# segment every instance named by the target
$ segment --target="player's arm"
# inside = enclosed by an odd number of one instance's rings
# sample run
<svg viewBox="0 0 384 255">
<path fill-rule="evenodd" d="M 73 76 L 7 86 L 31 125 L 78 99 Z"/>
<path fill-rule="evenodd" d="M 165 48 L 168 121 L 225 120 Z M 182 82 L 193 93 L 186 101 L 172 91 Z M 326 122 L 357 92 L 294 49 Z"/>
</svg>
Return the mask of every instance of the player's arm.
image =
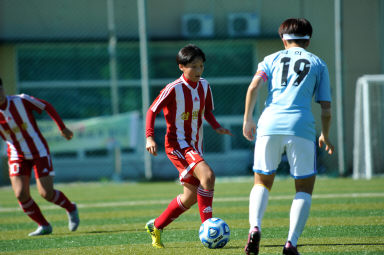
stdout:
<svg viewBox="0 0 384 255">
<path fill-rule="evenodd" d="M 73 132 L 65 126 L 64 122 L 63 121 L 53 106 L 48 102 L 44 100 L 40 99 L 38 100 L 42 102 L 45 104 L 45 110 L 48 114 L 54 121 L 58 127 L 60 131 L 62 136 L 68 140 L 72 139 L 73 137 Z"/>
<path fill-rule="evenodd" d="M 148 110 L 146 116 L 146 129 L 145 133 L 146 137 L 146 150 L 151 154 L 155 156 L 157 156 L 157 152 L 158 148 L 157 144 L 154 138 L 155 134 L 154 135 L 154 130 L 155 120 L 158 113 L 169 103 L 171 99 L 175 97 L 175 93 L 174 90 L 168 91 L 170 90 L 163 89 L 158 96 L 154 101 Z"/>
<path fill-rule="evenodd" d="M 254 141 L 254 136 L 256 132 L 256 125 L 253 119 L 253 113 L 257 99 L 258 91 L 260 87 L 264 81 L 262 77 L 256 75 L 252 81 L 249 86 L 246 94 L 245 107 L 243 125 L 243 134 L 246 139 L 250 141 Z"/>
<path fill-rule="evenodd" d="M 158 147 L 156 141 L 155 143 L 154 134 L 154 129 L 155 121 L 157 113 L 152 111 L 151 109 L 148 109 L 146 117 L 146 150 L 151 154 L 155 156 L 157 156 L 157 151 Z"/>
<path fill-rule="evenodd" d="M 331 102 L 327 101 L 319 101 L 319 103 L 321 107 L 321 119 L 322 129 L 321 134 L 319 138 L 319 147 L 322 148 L 324 144 L 325 145 L 325 149 L 328 153 L 329 154 L 333 154 L 334 148 L 333 144 L 331 143 L 329 138 L 329 134 L 331 123 Z"/>
<path fill-rule="evenodd" d="M 39 113 L 41 113 L 44 109 L 56 124 L 58 127 L 60 131 L 62 136 L 66 138 L 68 140 L 72 139 L 73 135 L 72 131 L 66 127 L 63 121 L 53 106 L 48 102 L 42 99 L 37 98 L 23 94 L 22 98 L 25 99 L 26 104 L 28 104 L 31 108 L 31 109 L 35 110 Z"/>
<path fill-rule="evenodd" d="M 212 112 L 213 111 L 205 111 L 204 113 L 204 117 L 205 119 L 218 134 L 222 134 L 233 135 L 230 130 L 227 129 L 222 127 L 217 121 L 215 117 Z"/>
</svg>

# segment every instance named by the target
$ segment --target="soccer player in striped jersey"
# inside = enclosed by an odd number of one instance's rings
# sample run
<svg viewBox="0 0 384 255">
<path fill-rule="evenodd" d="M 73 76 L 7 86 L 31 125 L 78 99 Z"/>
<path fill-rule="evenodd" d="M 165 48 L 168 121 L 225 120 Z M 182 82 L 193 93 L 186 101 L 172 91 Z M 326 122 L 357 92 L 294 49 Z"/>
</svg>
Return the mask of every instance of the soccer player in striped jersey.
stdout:
<svg viewBox="0 0 384 255">
<path fill-rule="evenodd" d="M 51 160 L 49 148 L 47 143 L 40 131 L 33 114 L 33 110 L 40 114 L 45 110 L 56 123 L 64 137 L 69 141 L 73 136 L 72 131 L 67 128 L 58 114 L 51 104 L 43 100 L 25 94 L 17 95 L 6 95 L 3 86 L 2 80 L 0 78 L 0 135 L 7 145 L 7 149 L 9 169 L 9 175 L 14 193 L 19 203 L 25 214 L 38 224 L 38 228 L 28 236 L 46 235 L 52 233 L 52 227 L 43 215 L 38 206 L 30 195 L 30 178 L 33 167 L 39 194 L 45 199 L 65 209 L 67 213 L 69 221 L 69 231 L 75 231 L 79 224 L 79 218 L 76 204 L 71 202 L 61 191 L 54 189 L 53 182 L 54 173 Z"/>
<path fill-rule="evenodd" d="M 179 172 L 179 179 L 184 188 L 183 193 L 175 197 L 160 216 L 145 225 L 152 238 L 152 245 L 157 248 L 164 248 L 161 238 L 162 230 L 169 224 L 197 202 L 202 222 L 212 217 L 212 207 L 215 179 L 215 174 L 202 157 L 203 125 L 203 117 L 218 134 L 232 135 L 230 131 L 220 126 L 212 112 L 214 108 L 212 93 L 208 82 L 201 77 L 204 70 L 205 55 L 201 49 L 191 44 L 184 47 L 179 51 L 176 59 L 179 68 L 183 73 L 180 78 L 169 84 L 161 91 L 148 110 L 146 120 L 146 150 L 156 157 L 158 148 L 154 138 L 154 125 L 156 116 L 162 109 L 167 125 L 167 131 L 165 137 L 165 152 Z"/>
<path fill-rule="evenodd" d="M 283 254 L 299 254 L 297 250 L 297 243 L 306 223 L 310 211 L 312 194 L 316 176 L 316 143 L 314 118 L 311 109 L 312 97 L 321 107 L 321 113 L 322 131 L 318 141 L 319 148 L 325 145 L 325 150 L 331 155 L 335 149 L 330 141 L 329 134 L 331 119 L 331 99 L 329 75 L 326 64 L 319 58 L 306 50 L 309 44 L 312 33 L 312 25 L 305 19 L 286 19 L 279 27 L 279 33 L 285 49 L 268 56 L 258 65 L 258 69 L 249 87 L 246 95 L 243 131 L 245 138 L 252 141 L 256 132 L 256 125 L 252 118 L 259 88 L 263 86 L 267 87 L 268 93 L 264 110 L 259 119 L 257 127 L 257 136 L 254 154 L 254 185 L 250 194 L 249 216 L 250 230 L 245 250 L 245 254 L 258 254 L 262 219 L 267 206 L 269 195 L 282 154 L 285 150 L 290 166 L 290 174 L 295 180 L 296 193 L 290 211 L 290 227 L 286 244 L 283 249 Z"/>
</svg>

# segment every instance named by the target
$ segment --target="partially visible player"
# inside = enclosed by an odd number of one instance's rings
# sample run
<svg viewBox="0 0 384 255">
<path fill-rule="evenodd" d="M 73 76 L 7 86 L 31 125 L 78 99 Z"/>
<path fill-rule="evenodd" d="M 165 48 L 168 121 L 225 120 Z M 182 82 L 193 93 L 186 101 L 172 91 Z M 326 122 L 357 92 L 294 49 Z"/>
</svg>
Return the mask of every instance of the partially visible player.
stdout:
<svg viewBox="0 0 384 255">
<path fill-rule="evenodd" d="M 264 85 L 268 90 L 268 94 L 264 110 L 258 121 L 257 130 L 257 136 L 254 154 L 254 185 L 250 195 L 249 215 L 250 229 L 248 240 L 245 250 L 245 254 L 258 254 L 262 219 L 267 206 L 269 194 L 273 184 L 277 167 L 285 150 L 290 166 L 290 172 L 295 181 L 296 194 L 292 203 L 290 214 L 290 227 L 286 244 L 283 249 L 283 254 L 299 254 L 297 250 L 297 243 L 306 223 L 310 211 L 312 194 L 316 176 L 316 145 L 314 117 L 311 111 L 312 97 L 321 107 L 322 131 L 318 141 L 319 147 L 325 145 L 325 149 L 331 155 L 334 151 L 334 146 L 330 143 L 329 134 L 331 119 L 331 99 L 329 75 L 326 64 L 319 58 L 306 50 L 309 44 L 312 33 L 312 26 L 308 20 L 292 18 L 284 21 L 279 28 L 279 33 L 285 49 L 269 55 L 258 65 L 258 69 L 248 89 L 246 96 L 243 130 L 245 138 L 252 141 L 256 132 L 256 126 L 252 117 L 259 88 Z"/>
<path fill-rule="evenodd" d="M 69 140 L 73 137 L 72 131 L 67 128 L 58 114 L 51 104 L 43 100 L 24 94 L 6 96 L 3 86 L 2 80 L 0 78 L 0 134 L 3 140 L 7 142 L 8 154 L 9 174 L 13 190 L 18 201 L 25 214 L 38 224 L 38 228 L 33 232 L 28 235 L 31 236 L 46 235 L 52 233 L 52 227 L 43 215 L 38 206 L 30 195 L 30 180 L 32 168 L 34 169 L 38 191 L 41 196 L 48 201 L 62 207 L 67 211 L 69 222 L 69 231 L 75 231 L 79 224 L 79 217 L 76 204 L 71 202 L 61 191 L 54 189 L 53 182 L 54 173 L 53 169 L 48 145 L 37 125 L 33 112 L 34 111 L 40 114 L 45 110 L 56 123 L 61 131 L 62 136 Z"/>
<path fill-rule="evenodd" d="M 176 196 L 161 215 L 154 220 L 149 221 L 145 226 L 152 239 L 152 245 L 157 248 L 164 248 L 161 238 L 162 230 L 169 224 L 197 202 L 202 222 L 212 217 L 212 207 L 215 179 L 215 173 L 204 160 L 202 156 L 203 126 L 203 117 L 218 134 L 225 134 L 232 135 L 230 131 L 220 126 L 212 112 L 214 108 L 212 94 L 209 84 L 205 79 L 201 78 L 204 69 L 205 55 L 201 49 L 194 45 L 187 45 L 179 51 L 176 59 L 179 68 L 183 73 L 180 78 L 169 84 L 161 91 L 148 110 L 146 120 L 146 150 L 156 157 L 158 148 L 154 138 L 154 125 L 156 116 L 162 109 L 167 125 L 167 132 L 165 136 L 165 152 L 179 172 L 179 179 L 184 188 L 183 194 Z"/>
</svg>

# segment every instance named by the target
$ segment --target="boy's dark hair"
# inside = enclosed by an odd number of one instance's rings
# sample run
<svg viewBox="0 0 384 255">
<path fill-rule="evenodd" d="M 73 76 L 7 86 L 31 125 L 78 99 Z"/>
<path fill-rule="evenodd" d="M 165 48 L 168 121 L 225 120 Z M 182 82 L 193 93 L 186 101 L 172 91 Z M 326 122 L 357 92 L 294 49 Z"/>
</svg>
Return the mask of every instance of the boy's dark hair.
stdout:
<svg viewBox="0 0 384 255">
<path fill-rule="evenodd" d="M 197 46 L 192 44 L 188 44 L 179 51 L 176 58 L 177 64 L 186 65 L 189 63 L 193 62 L 195 58 L 200 57 L 205 63 L 205 55 L 203 51 L 198 47 Z"/>
<path fill-rule="evenodd" d="M 4 85 L 3 84 L 1 77 L 0 78 L 0 86 Z"/>
<path fill-rule="evenodd" d="M 312 37 L 312 27 L 310 23 L 307 19 L 301 18 L 291 18 L 286 20 L 279 26 L 278 32 L 281 38 L 283 38 L 283 34 L 293 34 L 297 36 L 304 36 L 309 35 L 307 36 Z M 309 39 L 291 39 L 293 40 L 289 40 L 289 42 L 293 42 L 299 45 L 302 45 L 307 43 Z"/>
</svg>

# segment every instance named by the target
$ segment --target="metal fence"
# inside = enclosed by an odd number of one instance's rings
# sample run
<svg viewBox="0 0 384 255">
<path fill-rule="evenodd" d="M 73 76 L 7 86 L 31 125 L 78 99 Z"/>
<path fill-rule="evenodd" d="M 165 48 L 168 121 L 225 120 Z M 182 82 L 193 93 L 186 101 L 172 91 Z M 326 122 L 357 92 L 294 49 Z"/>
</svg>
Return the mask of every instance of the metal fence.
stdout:
<svg viewBox="0 0 384 255">
<path fill-rule="evenodd" d="M 269 1 L 220 1 L 216 0 L 178 1 L 167 0 L 161 5 L 162 1 L 148 0 L 146 4 L 148 66 L 149 74 L 149 97 L 150 103 L 165 85 L 181 75 L 176 64 L 175 58 L 179 49 L 189 43 L 197 44 L 205 52 L 207 59 L 203 76 L 210 82 L 213 92 L 215 107 L 214 113 L 220 123 L 234 133 L 233 137 L 217 135 L 208 125 L 204 125 L 205 139 L 204 144 L 205 152 L 204 157 L 216 172 L 218 176 L 249 175 L 254 146 L 242 137 L 242 119 L 246 89 L 265 51 L 265 44 L 271 44 L 267 51 L 273 52 L 280 44 L 276 30 L 282 19 L 278 16 L 265 17 L 262 13 Z M 89 24 L 95 17 L 82 17 L 80 23 L 72 24 L 74 30 L 80 31 L 69 36 L 70 26 L 65 29 L 61 37 L 60 31 L 55 31 L 54 37 L 44 39 L 44 36 L 16 39 L 12 41 L 16 44 L 18 88 L 20 93 L 26 93 L 46 100 L 52 103 L 64 120 L 75 122 L 97 117 L 117 115 L 113 110 L 114 100 L 117 105 L 118 113 L 139 112 L 142 120 L 142 75 L 140 65 L 140 45 L 137 16 L 138 6 L 136 0 L 123 1 L 119 0 L 97 0 L 95 6 L 104 6 L 104 20 L 93 26 Z M 135 136 L 139 138 L 134 146 L 108 145 L 103 148 L 85 149 L 74 148 L 66 151 L 52 151 L 57 178 L 64 181 L 87 180 L 94 180 L 116 176 L 125 179 L 141 179 L 145 177 L 144 165 L 145 156 L 143 122 L 139 121 Z M 160 150 L 160 155 L 152 160 L 153 179 L 177 178 L 176 171 L 166 157 L 163 150 L 165 127 L 164 119 L 160 115 L 156 122 L 156 137 Z M 304 2 L 299 0 L 292 0 L 290 4 L 294 7 L 289 11 L 291 16 L 297 16 L 301 14 Z M 92 11 L 92 5 L 89 9 L 73 8 L 71 13 L 67 12 L 62 14 L 77 17 Z M 177 4 L 177 13 L 167 15 L 169 4 Z M 49 22 L 57 22 L 53 18 L 44 20 L 46 27 L 56 27 Z M 105 35 L 101 34 L 98 30 L 103 21 L 105 26 Z M 159 12 L 164 26 L 157 24 Z M 117 98 L 113 98 L 113 85 L 117 90 Z M 112 5 L 113 11 L 108 13 L 108 2 Z M 115 61 L 116 67 L 114 75 L 111 61 Z M 42 115 L 41 120 L 48 119 L 47 115 Z M 256 118 L 261 107 L 262 101 L 256 113 Z M 178 24 L 171 26 L 168 30 L 167 24 Z M 44 3 L 44 0 L 30 2 Z M 131 25 L 133 19 L 137 26 Z M 84 0 L 79 2 L 86 6 Z M 160 5 L 162 9 L 154 10 Z M 81 35 L 82 27 L 86 28 Z"/>
</svg>

